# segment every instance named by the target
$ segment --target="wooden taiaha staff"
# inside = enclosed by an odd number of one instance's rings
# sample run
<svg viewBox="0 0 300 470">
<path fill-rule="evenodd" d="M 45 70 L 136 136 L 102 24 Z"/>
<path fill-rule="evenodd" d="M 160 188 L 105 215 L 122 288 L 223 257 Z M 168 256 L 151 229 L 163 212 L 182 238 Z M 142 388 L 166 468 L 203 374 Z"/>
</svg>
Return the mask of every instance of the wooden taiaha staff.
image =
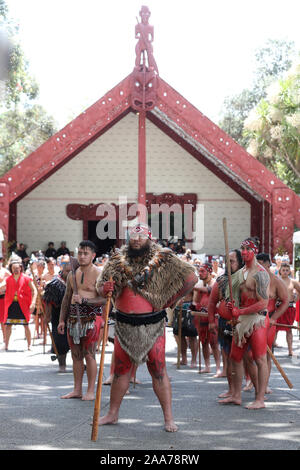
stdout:
<svg viewBox="0 0 300 470">
<path fill-rule="evenodd" d="M 229 253 L 228 234 L 227 227 L 227 219 L 223 217 L 223 230 L 224 234 L 225 250 L 227 269 L 228 279 L 228 283 L 230 296 L 230 300 L 233 306 L 234 306 L 234 302 L 232 286 L 231 266 L 230 262 Z M 239 323 L 238 319 L 234 318 L 231 319 L 233 320 L 229 320 L 228 323 L 233 327 L 238 323 Z"/>
<path fill-rule="evenodd" d="M 104 365 L 105 353 L 105 349 L 107 340 L 108 328 L 108 320 L 109 316 L 112 292 L 107 293 L 107 300 L 105 308 L 104 331 L 102 343 L 102 347 L 98 377 L 95 401 L 93 420 L 92 429 L 91 440 L 96 442 L 98 435 L 98 427 L 99 429 L 98 423 L 100 412 L 101 406 L 102 386 Z M 110 282 L 112 282 L 112 278 L 110 278 Z"/>
<path fill-rule="evenodd" d="M 227 223 L 227 219 L 225 218 L 223 218 L 223 229 L 224 235 L 225 249 L 226 261 L 227 265 L 228 281 L 230 296 L 231 303 L 233 304 L 234 300 L 233 298 L 232 283 L 231 270 L 231 266 L 229 256 L 229 249 L 228 238 Z"/>
<path fill-rule="evenodd" d="M 300 328 L 296 326 L 284 324 L 276 323 L 275 324 L 274 326 L 280 326 L 288 328 L 300 330 Z"/>
<path fill-rule="evenodd" d="M 181 337 L 182 329 L 182 305 L 180 305 L 180 307 L 178 315 L 178 341 L 177 360 L 177 369 L 180 369 L 180 365 L 181 349 L 182 341 Z"/>
<path fill-rule="evenodd" d="M 54 352 L 57 358 L 59 356 L 58 351 L 53 337 L 52 332 L 46 319 L 46 317 L 44 305 L 42 299 L 34 274 L 32 265 L 30 265 L 30 268 L 34 284 L 37 290 L 37 294 L 39 298 L 42 311 L 42 313 L 44 320 L 46 323 L 47 327 L 51 340 Z"/>
<path fill-rule="evenodd" d="M 283 369 L 280 365 L 276 358 L 272 352 L 268 345 L 267 346 L 267 351 L 270 356 L 275 364 L 278 370 L 282 376 L 289 387 L 291 390 L 293 387 L 293 385 L 288 378 L 285 373 Z"/>
</svg>

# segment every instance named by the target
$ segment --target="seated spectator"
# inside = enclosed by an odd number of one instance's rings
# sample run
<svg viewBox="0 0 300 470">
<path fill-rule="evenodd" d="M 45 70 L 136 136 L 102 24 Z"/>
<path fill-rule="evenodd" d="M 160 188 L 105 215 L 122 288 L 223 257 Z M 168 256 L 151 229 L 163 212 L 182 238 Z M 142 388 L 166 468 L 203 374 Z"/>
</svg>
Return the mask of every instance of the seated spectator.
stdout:
<svg viewBox="0 0 300 470">
<path fill-rule="evenodd" d="M 70 251 L 69 250 L 66 246 L 66 242 L 62 240 L 60 248 L 58 248 L 56 255 L 56 257 L 58 257 L 62 255 L 70 255 Z"/>
<path fill-rule="evenodd" d="M 30 258 L 29 257 L 26 251 L 26 248 L 24 244 L 22 243 L 20 243 L 17 251 L 16 252 L 16 253 L 22 260 L 23 266 L 25 269 Z"/>
<path fill-rule="evenodd" d="M 48 244 L 48 248 L 45 253 L 46 258 L 55 258 L 57 257 L 57 253 L 55 247 L 54 249 L 54 244 L 53 242 L 49 242 Z"/>
</svg>

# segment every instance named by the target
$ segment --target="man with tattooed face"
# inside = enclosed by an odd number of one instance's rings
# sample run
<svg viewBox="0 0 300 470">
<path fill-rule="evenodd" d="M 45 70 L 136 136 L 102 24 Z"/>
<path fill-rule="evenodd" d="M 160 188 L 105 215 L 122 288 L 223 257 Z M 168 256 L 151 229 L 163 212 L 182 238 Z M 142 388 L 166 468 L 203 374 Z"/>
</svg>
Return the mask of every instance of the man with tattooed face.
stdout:
<svg viewBox="0 0 300 470">
<path fill-rule="evenodd" d="M 255 239 L 249 238 L 242 242 L 241 247 L 241 252 L 245 265 L 239 272 L 239 281 L 238 285 L 239 293 L 239 306 L 230 302 L 227 304 L 232 313 L 232 317 L 238 322 L 234 328 L 232 346 L 230 355 L 233 365 L 234 394 L 221 402 L 224 403 L 232 403 L 237 405 L 241 405 L 241 395 L 243 375 L 243 357 L 250 344 L 253 358 L 257 366 L 258 374 L 256 394 L 255 401 L 247 406 L 248 409 L 259 409 L 265 407 L 264 396 L 268 382 L 267 347 L 267 336 L 269 325 L 268 307 L 270 278 L 266 270 L 257 262 L 256 257 L 258 253 L 258 244 Z"/>
</svg>

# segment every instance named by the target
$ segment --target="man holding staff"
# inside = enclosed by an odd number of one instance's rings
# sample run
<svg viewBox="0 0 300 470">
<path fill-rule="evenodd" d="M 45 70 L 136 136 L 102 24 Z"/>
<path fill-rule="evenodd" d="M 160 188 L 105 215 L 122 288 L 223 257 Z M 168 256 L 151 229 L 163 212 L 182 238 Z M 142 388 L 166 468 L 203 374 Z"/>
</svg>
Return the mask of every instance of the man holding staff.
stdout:
<svg viewBox="0 0 300 470">
<path fill-rule="evenodd" d="M 250 344 L 253 356 L 258 369 L 258 380 L 255 401 L 247 406 L 248 409 L 259 409 L 265 407 L 264 396 L 268 382 L 267 347 L 267 336 L 269 325 L 268 307 L 270 278 L 266 270 L 257 262 L 256 257 L 258 253 L 258 245 L 256 239 L 248 238 L 241 243 L 241 252 L 245 265 L 239 272 L 239 282 L 238 286 L 240 302 L 239 306 L 230 301 L 227 305 L 232 314 L 233 318 L 239 320 L 234 330 L 231 352 L 230 356 L 233 364 L 233 374 L 234 394 L 221 402 L 224 404 L 229 403 L 241 405 L 241 397 L 243 374 L 243 357 Z"/>
<path fill-rule="evenodd" d="M 121 402 L 128 388 L 132 369 L 145 361 L 152 378 L 153 388 L 160 402 L 164 416 L 165 430 L 169 432 L 176 432 L 178 428 L 174 421 L 172 412 L 171 385 L 167 374 L 165 360 L 165 329 L 166 315 L 165 308 L 172 307 L 193 288 L 197 281 L 193 267 L 189 264 L 182 261 L 169 249 L 165 249 L 153 242 L 150 228 L 144 224 L 139 224 L 129 230 L 129 243 L 118 252 L 114 254 L 106 264 L 97 283 L 97 289 L 100 295 L 105 296 L 111 291 L 117 311 L 116 315 L 114 348 L 115 362 L 114 378 L 111 386 L 110 407 L 107 415 L 98 420 L 99 425 L 117 423 Z"/>
<path fill-rule="evenodd" d="M 106 299 L 98 295 L 96 288 L 96 281 L 99 275 L 99 271 L 93 264 L 93 260 L 96 255 L 96 247 L 90 240 L 80 242 L 78 253 L 78 261 L 79 267 L 68 274 L 66 289 L 62 303 L 60 313 L 59 323 L 57 329 L 59 334 L 64 334 L 65 327 L 67 326 L 68 341 L 70 346 L 73 362 L 74 386 L 73 391 L 61 397 L 62 399 L 81 398 L 84 400 L 94 400 L 95 396 L 94 391 L 97 372 L 97 366 L 95 358 L 96 347 L 101 327 L 104 325 L 101 317 L 101 305 L 105 304 Z M 88 382 L 88 386 L 86 394 L 82 396 L 82 383 L 84 371 L 84 360 L 85 358 Z"/>
<path fill-rule="evenodd" d="M 221 348 L 223 360 L 224 368 L 226 371 L 226 375 L 228 382 L 228 390 L 220 395 L 219 398 L 227 398 L 233 394 L 232 381 L 232 362 L 230 358 L 230 354 L 232 342 L 232 328 L 229 322 L 232 318 L 230 312 L 227 308 L 226 303 L 230 297 L 228 274 L 228 268 L 226 267 L 225 273 L 218 277 L 214 285 L 213 285 L 208 304 L 208 313 L 209 331 L 215 331 L 217 327 L 216 326 L 215 317 L 217 313 L 219 314 L 218 329 L 218 338 Z M 228 253 L 232 278 L 233 281 L 238 270 L 242 268 L 243 264 L 241 254 L 239 250 L 233 250 Z"/>
</svg>

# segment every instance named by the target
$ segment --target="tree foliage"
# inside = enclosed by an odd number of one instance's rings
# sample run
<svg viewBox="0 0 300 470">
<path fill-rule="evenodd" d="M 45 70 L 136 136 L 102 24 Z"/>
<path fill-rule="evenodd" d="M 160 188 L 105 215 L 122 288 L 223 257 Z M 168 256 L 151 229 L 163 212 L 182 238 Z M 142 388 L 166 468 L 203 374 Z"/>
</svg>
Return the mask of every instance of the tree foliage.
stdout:
<svg viewBox="0 0 300 470">
<path fill-rule="evenodd" d="M 255 55 L 255 66 L 253 77 L 252 86 L 233 96 L 225 98 L 221 115 L 219 126 L 253 155 L 258 158 L 280 178 L 293 189 L 297 189 L 297 175 L 291 165 L 288 165 L 287 154 L 281 155 L 281 153 L 274 151 L 271 157 L 270 148 L 267 154 L 261 154 L 259 150 L 266 150 L 260 146 L 263 139 L 262 135 L 258 136 L 258 131 L 251 131 L 248 127 L 245 131 L 244 122 L 257 121 L 259 116 L 262 118 L 267 112 L 267 96 L 269 88 L 272 82 L 279 80 L 283 75 L 292 65 L 293 60 L 295 56 L 295 45 L 292 41 L 280 40 L 273 40 L 269 39 L 264 46 L 256 50 Z M 291 142 L 289 149 L 285 146 L 285 152 L 291 152 Z M 275 111 L 272 107 L 273 115 Z"/>
<path fill-rule="evenodd" d="M 244 124 L 244 135 L 250 140 L 247 150 L 254 156 L 267 166 L 272 169 L 279 178 L 297 192 L 300 192 L 300 57 L 289 70 L 284 77 L 272 83 L 266 91 L 266 95 L 250 113 Z"/>
<path fill-rule="evenodd" d="M 7 69 L 7 75 L 5 81 L 2 81 L 2 91 L 0 101 L 0 176 L 10 169 L 33 151 L 52 135 L 56 132 L 56 125 L 54 120 L 38 103 L 39 87 L 34 77 L 29 74 L 29 65 L 25 57 L 21 46 L 18 41 L 18 27 L 13 20 L 9 18 L 7 5 L 4 0 L 0 0 L 0 29 L 7 39 L 7 50 L 1 52 L 8 56 Z M 4 59 L 3 63 L 7 63 Z"/>
<path fill-rule="evenodd" d="M 278 77 L 291 66 L 295 47 L 293 41 L 273 40 L 269 39 L 264 46 L 256 50 L 255 55 L 255 68 L 253 76 L 252 87 L 243 89 L 240 93 L 235 95 L 226 97 L 224 101 L 219 124 L 221 128 L 235 139 L 239 143 L 245 147 L 248 143 L 248 138 L 243 135 L 243 125 L 251 110 L 258 104 L 260 100 L 266 96 L 266 90 L 268 86 L 274 79 Z"/>
</svg>

